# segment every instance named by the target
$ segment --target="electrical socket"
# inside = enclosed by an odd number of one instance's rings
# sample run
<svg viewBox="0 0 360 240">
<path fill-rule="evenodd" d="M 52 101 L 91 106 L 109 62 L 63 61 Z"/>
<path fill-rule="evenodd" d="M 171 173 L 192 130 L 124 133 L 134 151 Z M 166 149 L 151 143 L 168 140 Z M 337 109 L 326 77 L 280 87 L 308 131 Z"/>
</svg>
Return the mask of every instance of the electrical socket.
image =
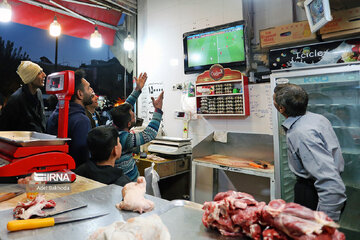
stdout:
<svg viewBox="0 0 360 240">
<path fill-rule="evenodd" d="M 180 83 L 176 83 L 178 84 L 174 84 L 173 87 L 172 85 L 173 91 L 182 90 L 183 88 L 183 84 Z"/>
</svg>

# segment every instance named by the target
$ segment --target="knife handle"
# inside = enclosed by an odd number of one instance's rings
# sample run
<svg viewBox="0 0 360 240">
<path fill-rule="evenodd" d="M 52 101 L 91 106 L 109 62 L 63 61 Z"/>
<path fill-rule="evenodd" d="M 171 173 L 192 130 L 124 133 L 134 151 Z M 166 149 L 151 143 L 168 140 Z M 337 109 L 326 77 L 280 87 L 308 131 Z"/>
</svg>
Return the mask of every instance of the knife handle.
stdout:
<svg viewBox="0 0 360 240">
<path fill-rule="evenodd" d="M 16 193 L 7 193 L 0 196 L 0 202 L 6 201 L 17 196 Z"/>
<path fill-rule="evenodd" d="M 252 162 L 250 162 L 249 165 L 256 168 L 265 168 L 263 166 Z"/>
<path fill-rule="evenodd" d="M 55 225 L 55 221 L 54 218 L 42 218 L 38 219 L 33 219 L 21 220 L 17 220 L 9 221 L 7 225 L 8 232 L 9 231 L 15 231 L 29 229 L 33 229 L 47 227 L 53 226 Z"/>
</svg>

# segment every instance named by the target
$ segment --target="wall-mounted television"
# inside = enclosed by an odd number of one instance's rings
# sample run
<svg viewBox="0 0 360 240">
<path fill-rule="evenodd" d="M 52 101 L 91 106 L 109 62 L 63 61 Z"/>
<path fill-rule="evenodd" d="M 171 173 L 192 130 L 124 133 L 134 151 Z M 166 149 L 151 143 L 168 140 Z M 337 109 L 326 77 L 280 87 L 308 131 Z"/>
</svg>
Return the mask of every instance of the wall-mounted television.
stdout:
<svg viewBox="0 0 360 240">
<path fill-rule="evenodd" d="M 245 25 L 244 20 L 230 23 L 185 33 L 183 35 L 184 59 L 184 68 L 185 74 L 200 72 L 207 70 L 214 64 L 220 64 L 225 67 L 238 67 L 246 64 L 245 59 Z"/>
</svg>

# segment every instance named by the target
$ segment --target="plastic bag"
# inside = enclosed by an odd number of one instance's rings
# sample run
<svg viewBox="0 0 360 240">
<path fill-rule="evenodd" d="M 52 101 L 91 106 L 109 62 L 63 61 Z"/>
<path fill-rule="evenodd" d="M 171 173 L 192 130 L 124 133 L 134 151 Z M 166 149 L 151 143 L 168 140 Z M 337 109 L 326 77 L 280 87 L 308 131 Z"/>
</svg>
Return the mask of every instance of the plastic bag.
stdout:
<svg viewBox="0 0 360 240">
<path fill-rule="evenodd" d="M 160 179 L 159 175 L 158 174 L 154 169 L 155 163 L 152 163 L 151 167 L 149 167 L 144 170 L 146 183 L 147 183 L 146 188 L 146 193 L 153 196 L 161 198 L 160 190 L 159 187 L 158 183 Z"/>
</svg>

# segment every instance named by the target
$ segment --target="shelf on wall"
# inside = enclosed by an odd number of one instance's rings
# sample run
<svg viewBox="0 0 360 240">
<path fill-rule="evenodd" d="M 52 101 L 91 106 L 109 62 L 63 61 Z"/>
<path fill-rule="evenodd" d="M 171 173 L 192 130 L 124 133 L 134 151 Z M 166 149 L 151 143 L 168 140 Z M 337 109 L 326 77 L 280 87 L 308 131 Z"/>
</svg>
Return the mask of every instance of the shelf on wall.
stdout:
<svg viewBox="0 0 360 240">
<path fill-rule="evenodd" d="M 197 115 L 204 116 L 247 116 L 244 114 L 207 114 L 197 113 Z"/>
<path fill-rule="evenodd" d="M 241 95 L 245 95 L 242 93 L 232 93 L 230 94 L 219 94 L 205 95 L 196 95 L 196 97 L 211 97 L 226 96 L 230 96 Z"/>
<path fill-rule="evenodd" d="M 198 115 L 206 117 L 241 117 L 250 115 L 248 82 L 248 77 L 244 76 L 239 70 L 223 69 L 221 65 L 215 64 L 208 70 L 198 76 L 195 85 L 196 107 Z M 224 89 L 220 89 L 220 85 L 223 85 Z M 208 101 L 203 101 L 203 98 L 210 100 Z M 239 92 L 234 93 L 234 89 Z M 209 111 L 213 113 L 203 113 Z M 226 112 L 235 112 L 233 113 L 224 113 Z M 216 113 L 221 112 L 223 113 Z"/>
<path fill-rule="evenodd" d="M 224 83 L 228 83 L 241 82 L 244 80 L 240 79 L 239 80 L 235 80 L 223 81 L 214 81 L 202 83 L 196 83 L 197 86 L 206 85 L 220 84 Z"/>
</svg>

